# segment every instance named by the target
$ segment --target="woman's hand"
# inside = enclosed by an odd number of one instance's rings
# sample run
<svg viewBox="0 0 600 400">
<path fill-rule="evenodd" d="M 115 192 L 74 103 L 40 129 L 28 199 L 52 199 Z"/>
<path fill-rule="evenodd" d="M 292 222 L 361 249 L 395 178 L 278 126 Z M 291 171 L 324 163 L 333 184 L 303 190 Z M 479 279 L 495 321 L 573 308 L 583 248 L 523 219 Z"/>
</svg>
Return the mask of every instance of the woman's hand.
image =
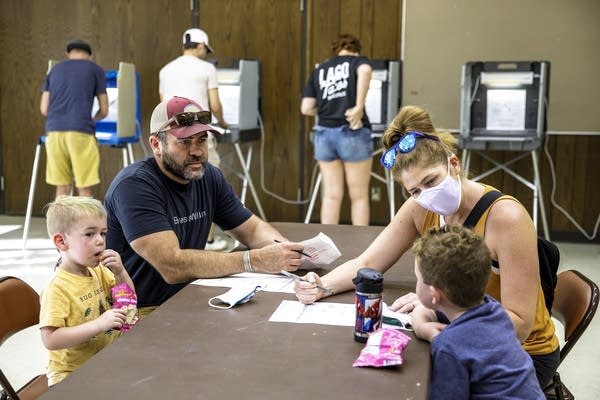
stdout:
<svg viewBox="0 0 600 400">
<path fill-rule="evenodd" d="M 345 117 L 349 124 L 351 130 L 356 130 L 362 128 L 363 124 L 362 123 L 362 118 L 364 114 L 364 108 L 356 106 L 345 111 Z"/>
<path fill-rule="evenodd" d="M 310 272 L 303 277 L 304 281 L 296 280 L 294 285 L 294 289 L 296 296 L 301 303 L 306 304 L 311 304 L 321 299 L 324 295 L 323 291 L 318 288 L 317 289 L 317 285 L 322 286 L 322 282 L 320 278 L 315 272 Z"/>
<path fill-rule="evenodd" d="M 410 292 L 406 294 L 395 300 L 389 308 L 394 311 L 405 313 L 411 313 L 420 303 L 415 293 Z"/>
</svg>

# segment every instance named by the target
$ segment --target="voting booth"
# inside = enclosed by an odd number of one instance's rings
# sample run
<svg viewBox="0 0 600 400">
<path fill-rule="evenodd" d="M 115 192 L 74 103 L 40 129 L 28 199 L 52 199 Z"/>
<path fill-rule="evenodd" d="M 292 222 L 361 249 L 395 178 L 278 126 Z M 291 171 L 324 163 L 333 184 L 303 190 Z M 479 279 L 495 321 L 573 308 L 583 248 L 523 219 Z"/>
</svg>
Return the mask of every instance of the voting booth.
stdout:
<svg viewBox="0 0 600 400">
<path fill-rule="evenodd" d="M 537 227 L 538 201 L 545 237 L 549 238 L 541 187 L 538 160 L 538 151 L 544 142 L 546 135 L 546 111 L 548 103 L 550 64 L 545 61 L 478 61 L 465 63 L 462 68 L 461 87 L 461 124 L 459 142 L 459 147 L 463 149 L 463 168 L 468 171 L 471 153 L 475 152 L 493 164 L 493 168 L 473 178 L 476 181 L 500 170 L 504 171 L 533 191 L 533 220 Z M 526 156 L 531 156 L 533 167 L 533 181 L 528 180 L 508 167 Z M 487 153 L 494 150 L 521 152 L 516 157 L 502 163 L 495 160 Z"/>
<path fill-rule="evenodd" d="M 259 122 L 260 73 L 258 60 L 241 60 L 233 60 L 226 64 L 221 62 L 216 65 L 219 88 L 219 98 L 222 105 L 223 116 L 228 125 L 228 129 L 223 131 L 221 135 L 216 138 L 218 142 L 232 144 L 242 169 L 241 174 L 222 160 L 223 166 L 228 167 L 242 180 L 242 190 L 240 196 L 241 201 L 245 202 L 247 189 L 249 188 L 262 219 L 267 220 L 263 210 L 249 171 L 253 153 L 253 147 L 252 142 L 261 139 L 261 128 Z M 242 152 L 242 143 L 246 148 L 246 152 Z M 217 121 L 213 118 L 213 125 L 217 126 Z"/>
<path fill-rule="evenodd" d="M 140 141 L 141 133 L 140 79 L 139 74 L 135 70 L 135 64 L 120 61 L 118 70 L 105 70 L 109 108 L 108 116 L 96 123 L 96 137 L 100 145 L 104 145 L 122 148 L 124 166 L 134 162 L 132 144 Z M 97 99 L 95 99 L 91 115 L 95 114 L 98 108 Z"/>
<path fill-rule="evenodd" d="M 383 133 L 396 115 L 398 111 L 400 103 L 401 83 L 401 65 L 400 61 L 394 60 L 369 60 L 372 67 L 372 75 L 365 103 L 365 109 L 370 121 L 372 125 L 372 132 L 377 133 Z"/>
<path fill-rule="evenodd" d="M 388 126 L 397 114 L 400 106 L 401 88 L 401 62 L 397 60 L 368 60 L 372 68 L 372 74 L 368 92 L 365 101 L 365 111 L 372 126 L 372 138 L 375 143 L 374 157 L 380 154 L 382 150 L 379 146 L 381 137 Z M 371 172 L 372 177 L 386 184 L 386 189 L 389 201 L 390 221 L 395 213 L 395 204 L 394 185 L 392 177 L 389 170 L 385 169 L 384 176 Z M 316 180 L 314 188 L 310 196 L 310 201 L 304 222 L 309 223 L 322 180 L 322 175 L 319 173 Z"/>
</svg>

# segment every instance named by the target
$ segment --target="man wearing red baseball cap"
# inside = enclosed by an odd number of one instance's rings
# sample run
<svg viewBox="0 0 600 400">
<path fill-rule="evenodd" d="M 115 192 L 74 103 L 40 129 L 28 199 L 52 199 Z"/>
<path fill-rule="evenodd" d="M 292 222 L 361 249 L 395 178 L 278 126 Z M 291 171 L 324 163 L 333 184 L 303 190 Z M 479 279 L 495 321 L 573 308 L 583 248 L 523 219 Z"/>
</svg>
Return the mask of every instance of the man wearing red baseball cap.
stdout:
<svg viewBox="0 0 600 400">
<path fill-rule="evenodd" d="M 145 315 L 161 304 L 190 282 L 198 278 L 213 278 L 246 271 L 276 273 L 282 270 L 295 271 L 301 263 L 299 251 L 303 250 L 303 244 L 289 242 L 272 226 L 255 215 L 241 203 L 219 169 L 207 162 L 208 147 L 207 140 L 208 132 L 219 133 L 210 123 L 211 115 L 193 100 L 180 97 L 174 97 L 160 103 L 152 113 L 149 143 L 154 157 L 139 161 L 121 170 L 110 185 L 105 197 L 105 204 L 108 214 L 107 246 L 119 252 L 136 288 L 141 316 Z M 250 249 L 243 252 L 223 253 L 204 250 L 210 226 L 214 222 Z"/>
<path fill-rule="evenodd" d="M 223 110 L 219 95 L 217 70 L 214 64 L 206 60 L 208 54 L 213 53 L 213 49 L 209 44 L 209 39 L 206 32 L 198 28 L 193 28 L 185 31 L 183 35 L 183 54 L 166 64 L 159 72 L 159 93 L 161 101 L 176 96 L 186 97 L 194 101 L 213 114 L 219 127 L 227 130 L 228 125 L 223 116 Z M 210 163 L 219 168 L 221 159 L 217 151 L 217 142 L 213 135 L 209 134 L 208 146 L 209 150 L 208 157 Z M 225 250 L 227 242 L 214 234 L 214 225 L 209 234 L 206 249 L 213 250 Z"/>
</svg>

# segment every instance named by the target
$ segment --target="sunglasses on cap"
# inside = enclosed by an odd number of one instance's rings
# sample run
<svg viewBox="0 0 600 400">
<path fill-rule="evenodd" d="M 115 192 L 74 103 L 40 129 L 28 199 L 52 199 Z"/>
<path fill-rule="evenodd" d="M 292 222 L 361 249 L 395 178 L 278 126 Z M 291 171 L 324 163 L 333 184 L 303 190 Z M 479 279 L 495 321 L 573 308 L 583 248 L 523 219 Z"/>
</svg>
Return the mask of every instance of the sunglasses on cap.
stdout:
<svg viewBox="0 0 600 400">
<path fill-rule="evenodd" d="M 167 130 L 185 126 L 190 126 L 196 122 L 203 124 L 210 124 L 212 117 L 210 112 L 203 110 L 204 111 L 192 112 L 183 112 L 175 115 L 168 120 L 160 127 L 156 133 L 163 132 Z"/>
<path fill-rule="evenodd" d="M 439 137 L 415 131 L 410 131 L 402 136 L 400 140 L 381 155 L 380 163 L 385 169 L 390 169 L 394 166 L 398 153 L 405 154 L 413 151 L 416 146 L 417 140 L 418 138 L 422 138 L 439 141 Z"/>
</svg>

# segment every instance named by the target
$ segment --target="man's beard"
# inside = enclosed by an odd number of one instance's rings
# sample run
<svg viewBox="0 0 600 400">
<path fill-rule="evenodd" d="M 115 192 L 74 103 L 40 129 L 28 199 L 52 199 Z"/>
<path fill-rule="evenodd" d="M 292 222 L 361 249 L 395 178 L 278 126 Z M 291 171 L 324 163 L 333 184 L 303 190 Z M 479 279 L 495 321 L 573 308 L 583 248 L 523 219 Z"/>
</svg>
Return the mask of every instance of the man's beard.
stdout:
<svg viewBox="0 0 600 400">
<path fill-rule="evenodd" d="M 189 181 L 201 179 L 204 175 L 206 167 L 207 162 L 207 158 L 191 156 L 186 159 L 183 164 L 178 164 L 176 160 L 171 156 L 169 152 L 163 150 L 162 155 L 163 166 L 166 170 L 177 177 Z M 202 164 L 202 169 L 198 171 L 192 172 L 186 171 L 186 164 L 192 162 L 198 162 L 199 160 Z"/>
</svg>

